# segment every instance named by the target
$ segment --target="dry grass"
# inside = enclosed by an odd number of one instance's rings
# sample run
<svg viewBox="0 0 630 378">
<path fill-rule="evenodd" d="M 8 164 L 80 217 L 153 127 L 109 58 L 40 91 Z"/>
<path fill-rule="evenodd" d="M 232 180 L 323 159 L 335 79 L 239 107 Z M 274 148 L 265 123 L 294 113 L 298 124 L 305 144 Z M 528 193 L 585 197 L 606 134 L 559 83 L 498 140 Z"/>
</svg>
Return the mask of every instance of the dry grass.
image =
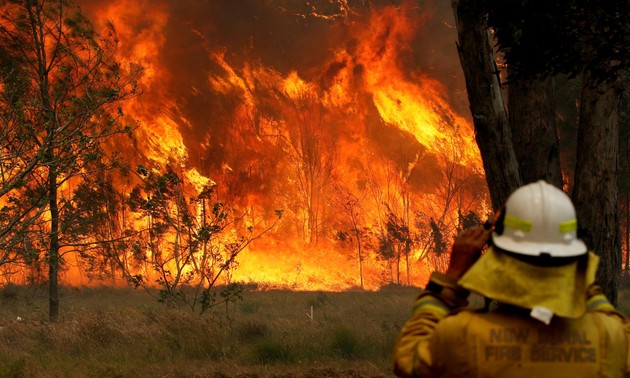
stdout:
<svg viewBox="0 0 630 378">
<path fill-rule="evenodd" d="M 221 306 L 201 316 L 186 311 L 167 308 L 144 292 L 130 289 L 93 288 L 75 289 L 66 288 L 62 291 L 60 320 L 52 325 L 47 320 L 47 301 L 45 288 L 27 288 L 10 286 L 0 292 L 0 377 L 310 377 L 390 377 L 390 353 L 399 328 L 409 315 L 417 289 L 396 288 L 373 292 L 325 293 L 321 292 L 249 291 L 244 293 L 243 300 L 226 307 Z M 313 319 L 309 317 L 312 305 Z"/>
<path fill-rule="evenodd" d="M 376 292 L 348 292 L 340 293 L 272 291 L 246 291 L 243 300 L 200 316 L 186 311 L 167 308 L 143 291 L 130 289 L 92 288 L 63 288 L 59 322 L 52 324 L 47 321 L 47 298 L 45 288 L 30 288 L 10 286 L 0 290 L 0 377 L 231 377 L 251 378 L 260 377 L 392 377 L 390 370 L 391 350 L 399 329 L 409 314 L 418 289 L 406 288 L 391 288 Z M 620 291 L 620 309 L 628 310 L 628 289 Z M 309 318 L 313 307 L 313 320 Z"/>
</svg>

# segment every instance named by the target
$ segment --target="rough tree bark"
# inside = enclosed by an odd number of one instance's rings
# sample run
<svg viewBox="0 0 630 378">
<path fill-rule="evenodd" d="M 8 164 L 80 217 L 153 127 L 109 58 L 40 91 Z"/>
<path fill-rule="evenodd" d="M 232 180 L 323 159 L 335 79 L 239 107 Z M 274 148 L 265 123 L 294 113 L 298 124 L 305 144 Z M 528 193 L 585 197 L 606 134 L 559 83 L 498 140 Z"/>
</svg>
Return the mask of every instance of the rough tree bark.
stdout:
<svg viewBox="0 0 630 378">
<path fill-rule="evenodd" d="M 554 103 L 547 98 L 553 94 L 547 83 L 541 82 L 525 85 L 515 85 L 510 100 L 513 128 L 509 130 L 495 68 L 493 53 L 488 36 L 485 16 L 480 4 L 483 0 L 452 0 L 458 33 L 460 59 L 465 77 L 478 144 L 482 157 L 494 208 L 502 204 L 509 194 L 521 184 L 521 173 L 525 183 L 544 178 L 558 186 L 559 166 L 557 142 L 553 120 L 555 116 L 547 107 Z M 611 302 L 617 304 L 617 282 L 620 274 L 621 252 L 619 230 L 617 172 L 619 121 L 618 107 L 620 97 L 615 83 L 594 80 L 587 72 L 583 78 L 580 108 L 577 156 L 574 187 L 572 196 L 576 209 L 580 228 L 585 231 L 581 236 L 589 248 L 598 253 L 601 258 L 598 280 Z M 521 163 L 520 174 L 517 162 Z M 519 151 L 517 161 L 515 149 Z"/>
<path fill-rule="evenodd" d="M 452 0 L 452 6 L 454 11 L 458 34 L 458 51 L 465 78 L 468 95 L 475 131 L 477 144 L 480 150 L 493 207 L 496 210 L 503 206 L 509 195 L 522 184 L 518 169 L 518 165 L 512 143 L 512 137 L 505 108 L 493 52 L 489 37 L 485 18 L 481 8 L 479 0 Z"/>
<path fill-rule="evenodd" d="M 519 166 L 519 172 L 523 185 L 543 179 L 561 189 L 563 188 L 563 180 L 560 162 L 560 148 L 556 125 L 555 102 L 553 96 L 552 78 L 511 81 L 508 85 L 509 122 L 512 135 L 512 143 Z"/>
<path fill-rule="evenodd" d="M 617 181 L 618 177 L 617 165 L 619 142 L 619 95 L 614 85 L 595 81 L 585 74 L 581 96 L 578 137 L 578 149 L 575 173 L 575 182 L 572 195 L 577 211 L 578 223 L 583 232 L 582 238 L 590 249 L 597 253 L 601 259 L 597 280 L 612 303 L 617 303 L 617 284 L 621 271 L 621 248 L 619 232 L 619 207 Z"/>
</svg>

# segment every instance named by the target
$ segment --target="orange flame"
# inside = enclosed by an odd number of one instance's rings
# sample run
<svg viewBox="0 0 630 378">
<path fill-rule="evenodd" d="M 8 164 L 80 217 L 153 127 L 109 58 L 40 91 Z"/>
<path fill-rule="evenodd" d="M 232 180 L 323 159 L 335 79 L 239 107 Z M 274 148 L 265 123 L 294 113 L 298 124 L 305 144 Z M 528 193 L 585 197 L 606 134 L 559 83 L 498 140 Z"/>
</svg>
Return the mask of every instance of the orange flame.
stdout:
<svg viewBox="0 0 630 378">
<path fill-rule="evenodd" d="M 463 206 L 481 213 L 485 210 L 485 193 L 478 180 L 471 185 L 477 189 L 453 194 L 443 181 L 444 169 L 450 169 L 462 182 L 472 176 L 481 176 L 482 168 L 471 125 L 449 105 L 446 91 L 440 82 L 419 70 L 410 71 L 405 62 L 419 26 L 425 22 L 427 15 L 412 16 L 410 1 L 398 7 L 388 6 L 353 10 L 346 0 L 339 3 L 339 13 L 325 14 L 314 9 L 301 17 L 317 19 L 329 26 L 345 30 L 348 36 L 338 44 L 330 43 L 328 56 L 307 69 L 299 67 L 284 71 L 245 55 L 236 57 L 227 40 L 221 48 L 211 46 L 209 33 L 187 26 L 202 42 L 199 48 L 206 52 L 207 75 L 205 82 L 191 85 L 187 98 L 202 98 L 207 93 L 226 102 L 222 119 L 207 119 L 203 125 L 170 94 L 168 89 L 189 83 L 175 83 L 175 73 L 165 66 L 169 22 L 175 22 L 168 3 L 145 0 L 132 2 L 131 1 L 84 2 L 83 10 L 97 23 L 112 19 L 121 42 L 120 59 L 128 64 L 139 64 L 145 68 L 142 83 L 144 94 L 125 105 L 125 112 L 140 121 L 136 136 L 141 158 L 159 164 L 174 162 L 180 166 L 188 183 L 198 191 L 210 181 L 222 186 L 231 180 L 250 185 L 240 197 L 239 207 L 261 217 L 273 208 L 285 208 L 283 223 L 240 255 L 233 279 L 265 285 L 304 290 L 339 290 L 358 285 L 359 260 L 354 246 L 342 246 L 332 236 L 342 222 L 330 199 L 335 195 L 332 184 L 334 180 L 344 183 L 351 195 L 361 200 L 363 227 L 384 230 L 387 206 L 414 227 L 411 215 L 415 213 L 448 224 L 452 233 Z M 313 221 L 308 216 L 299 187 L 300 181 L 294 172 L 301 167 L 306 150 L 294 146 L 294 161 L 290 157 L 297 119 L 307 111 L 316 131 L 330 145 L 317 147 L 334 165 L 329 178 L 317 178 L 318 194 L 308 199 L 321 217 Z M 388 282 L 385 263 L 376 256 L 376 248 L 363 250 L 362 262 L 365 288 L 375 289 Z M 423 259 L 427 251 L 418 246 L 412 252 L 412 284 L 424 280 L 431 268 Z M 326 227 L 314 230 L 322 235 L 317 244 L 305 242 L 304 226 L 316 227 L 330 220 Z M 208 152 L 219 147 L 226 153 L 210 167 L 201 163 Z M 395 157 L 402 154 L 384 144 L 394 131 L 402 135 L 390 141 L 395 149 L 412 151 L 411 156 Z M 220 124 L 231 140 L 213 129 Z M 188 62 L 181 61 L 178 69 L 189 70 Z M 301 46 L 308 55 L 309 46 Z"/>
</svg>

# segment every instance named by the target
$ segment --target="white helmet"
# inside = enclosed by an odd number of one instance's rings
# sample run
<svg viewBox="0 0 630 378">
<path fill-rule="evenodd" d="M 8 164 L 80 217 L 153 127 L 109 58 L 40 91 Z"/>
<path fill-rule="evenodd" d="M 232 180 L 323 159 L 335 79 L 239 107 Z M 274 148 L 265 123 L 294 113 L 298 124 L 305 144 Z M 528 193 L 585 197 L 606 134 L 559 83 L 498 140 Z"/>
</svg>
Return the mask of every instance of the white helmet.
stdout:
<svg viewBox="0 0 630 378">
<path fill-rule="evenodd" d="M 540 181 L 523 186 L 512 193 L 506 202 L 504 212 L 501 216 L 504 229 L 501 230 L 500 219 L 492 235 L 493 244 L 500 248 L 517 254 L 530 256 L 547 255 L 554 257 L 569 257 L 587 254 L 587 247 L 577 236 L 577 223 L 575 209 L 569 197 L 561 190 L 541 180 Z"/>
</svg>

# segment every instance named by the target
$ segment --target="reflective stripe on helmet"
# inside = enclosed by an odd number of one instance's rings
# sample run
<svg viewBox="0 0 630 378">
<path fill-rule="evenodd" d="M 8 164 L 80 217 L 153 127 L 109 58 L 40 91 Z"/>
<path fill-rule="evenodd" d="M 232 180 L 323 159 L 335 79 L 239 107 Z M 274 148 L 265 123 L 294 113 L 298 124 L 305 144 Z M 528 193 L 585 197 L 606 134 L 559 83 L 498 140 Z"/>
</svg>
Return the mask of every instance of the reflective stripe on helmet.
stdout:
<svg viewBox="0 0 630 378">
<path fill-rule="evenodd" d="M 523 231 L 524 232 L 528 232 L 530 231 L 532 227 L 532 223 L 526 220 L 515 217 L 514 216 L 506 215 L 504 219 L 504 226 Z"/>
<path fill-rule="evenodd" d="M 560 223 L 559 225 L 559 229 L 561 233 L 565 233 L 578 230 L 577 229 L 577 219 L 573 219 Z"/>
</svg>

